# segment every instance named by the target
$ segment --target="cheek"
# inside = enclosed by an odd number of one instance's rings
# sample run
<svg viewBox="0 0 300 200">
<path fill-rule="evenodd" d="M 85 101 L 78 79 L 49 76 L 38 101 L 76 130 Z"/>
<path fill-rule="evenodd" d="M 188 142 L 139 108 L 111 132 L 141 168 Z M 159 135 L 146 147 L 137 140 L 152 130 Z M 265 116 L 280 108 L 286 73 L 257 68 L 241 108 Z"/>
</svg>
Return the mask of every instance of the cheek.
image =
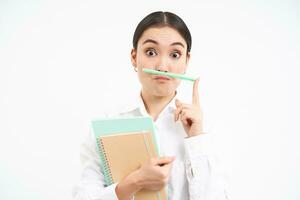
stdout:
<svg viewBox="0 0 300 200">
<path fill-rule="evenodd" d="M 186 70 L 186 62 L 184 61 L 179 60 L 181 61 L 175 62 L 173 63 L 171 67 L 171 70 L 169 70 L 175 73 L 184 73 Z"/>
<path fill-rule="evenodd" d="M 174 84 L 176 88 L 178 87 L 181 82 L 181 80 L 179 79 L 174 79 Z"/>
<path fill-rule="evenodd" d="M 137 55 L 136 63 L 137 61 L 137 67 L 142 68 L 146 67 L 147 68 L 152 68 L 154 67 L 156 62 L 155 59 L 151 58 L 153 59 L 150 59 L 146 56 L 148 55 L 146 55 L 141 52 L 140 51 Z"/>
<path fill-rule="evenodd" d="M 147 85 L 150 81 L 151 83 L 150 76 L 146 73 L 145 73 L 140 70 L 138 72 L 138 76 L 140 83 L 144 84 L 142 85 L 146 84 Z M 140 67 L 142 67 L 141 65 Z"/>
</svg>

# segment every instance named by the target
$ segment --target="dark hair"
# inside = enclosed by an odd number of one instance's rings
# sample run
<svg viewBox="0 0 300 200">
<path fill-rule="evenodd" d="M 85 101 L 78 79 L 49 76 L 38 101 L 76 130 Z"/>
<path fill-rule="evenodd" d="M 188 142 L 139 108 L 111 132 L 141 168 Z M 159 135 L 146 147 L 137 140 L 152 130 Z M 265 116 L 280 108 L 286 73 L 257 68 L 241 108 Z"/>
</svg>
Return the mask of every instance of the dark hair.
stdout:
<svg viewBox="0 0 300 200">
<path fill-rule="evenodd" d="M 144 31 L 152 27 L 161 27 L 168 26 L 177 30 L 179 34 L 183 37 L 187 44 L 187 52 L 191 52 L 191 47 L 192 41 L 190 32 L 188 28 L 182 19 L 174 13 L 158 11 L 156 12 L 151 13 L 142 19 L 136 28 L 133 38 L 133 46 L 136 50 L 137 48 L 138 41 L 142 35 Z"/>
</svg>

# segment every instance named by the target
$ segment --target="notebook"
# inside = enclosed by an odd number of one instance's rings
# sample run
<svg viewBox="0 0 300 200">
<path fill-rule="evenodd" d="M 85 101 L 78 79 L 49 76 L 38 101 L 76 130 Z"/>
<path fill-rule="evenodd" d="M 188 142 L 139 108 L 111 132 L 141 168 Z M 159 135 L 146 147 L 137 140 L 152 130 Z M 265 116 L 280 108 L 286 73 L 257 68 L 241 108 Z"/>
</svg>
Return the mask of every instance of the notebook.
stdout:
<svg viewBox="0 0 300 200">
<path fill-rule="evenodd" d="M 103 167 L 104 174 L 106 185 L 110 185 L 114 183 L 119 182 L 129 174 L 140 167 L 145 162 L 151 158 L 160 156 L 154 132 L 153 122 L 151 117 L 120 117 L 118 118 L 105 118 L 92 121 L 92 125 L 96 138 L 100 161 Z M 135 200 L 167 200 L 167 194 L 165 188 L 159 191 L 154 191 L 143 189 L 136 193 Z"/>
</svg>

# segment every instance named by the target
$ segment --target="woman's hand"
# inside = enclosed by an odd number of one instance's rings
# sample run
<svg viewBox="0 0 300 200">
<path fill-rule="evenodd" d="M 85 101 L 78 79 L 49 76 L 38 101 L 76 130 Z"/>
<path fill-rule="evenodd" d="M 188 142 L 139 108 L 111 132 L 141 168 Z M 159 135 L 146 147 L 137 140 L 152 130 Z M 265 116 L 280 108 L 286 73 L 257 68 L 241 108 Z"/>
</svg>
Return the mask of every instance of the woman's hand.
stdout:
<svg viewBox="0 0 300 200">
<path fill-rule="evenodd" d="M 203 126 L 202 113 L 200 107 L 199 93 L 198 91 L 199 77 L 194 83 L 193 87 L 193 91 L 192 104 L 189 104 L 183 103 L 177 99 L 175 103 L 177 108 L 175 112 L 175 120 L 176 122 L 179 118 L 180 119 L 188 136 L 190 137 L 198 135 L 202 133 L 203 133 Z"/>
<path fill-rule="evenodd" d="M 152 159 L 141 166 L 140 169 L 135 172 L 137 185 L 143 188 L 151 190 L 159 190 L 163 188 L 168 182 L 172 164 L 175 158 L 173 157 L 162 157 L 160 158 L 152 158 Z"/>
<path fill-rule="evenodd" d="M 138 169 L 130 174 L 123 180 L 118 184 L 116 188 L 116 192 L 118 199 L 123 200 L 128 200 L 132 198 L 133 195 L 141 189 L 158 190 L 162 189 L 168 182 L 172 165 L 172 162 L 176 159 L 173 157 L 162 157 L 160 158 L 153 158 L 149 161 L 145 163 Z"/>
</svg>

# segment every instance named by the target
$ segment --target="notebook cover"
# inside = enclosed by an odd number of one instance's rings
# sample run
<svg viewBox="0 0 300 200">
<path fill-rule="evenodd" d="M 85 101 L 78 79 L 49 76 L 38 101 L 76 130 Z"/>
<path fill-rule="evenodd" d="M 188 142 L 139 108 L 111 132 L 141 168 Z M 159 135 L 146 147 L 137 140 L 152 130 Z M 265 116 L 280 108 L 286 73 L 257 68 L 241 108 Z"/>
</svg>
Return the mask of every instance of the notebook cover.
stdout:
<svg viewBox="0 0 300 200">
<path fill-rule="evenodd" d="M 98 139 L 101 144 L 108 163 L 111 176 L 114 183 L 120 181 L 133 171 L 139 168 L 141 165 L 152 157 L 157 157 L 158 155 L 155 149 L 154 141 L 152 135 L 152 133 L 148 131 L 149 132 L 139 132 L 127 133 L 110 136 L 100 136 Z M 155 200 L 153 199 L 161 200 L 166 199 L 166 194 L 164 190 L 157 192 L 143 189 L 135 194 L 135 200 Z"/>
</svg>

